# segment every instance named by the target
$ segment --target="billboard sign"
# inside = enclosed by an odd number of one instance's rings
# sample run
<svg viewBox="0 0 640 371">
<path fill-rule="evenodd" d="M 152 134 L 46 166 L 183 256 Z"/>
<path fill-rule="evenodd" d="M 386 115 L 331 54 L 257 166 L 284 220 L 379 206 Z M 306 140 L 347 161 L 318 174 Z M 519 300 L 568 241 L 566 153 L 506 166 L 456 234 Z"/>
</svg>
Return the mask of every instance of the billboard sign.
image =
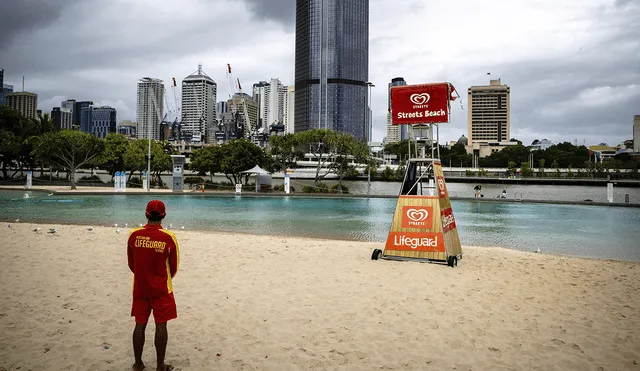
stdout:
<svg viewBox="0 0 640 371">
<path fill-rule="evenodd" d="M 395 86 L 391 88 L 392 120 L 392 125 L 411 124 L 421 124 L 444 123 L 449 122 L 449 104 L 451 95 L 453 88 L 450 83 L 444 82 L 442 83 L 436 83 L 415 85 Z"/>
</svg>

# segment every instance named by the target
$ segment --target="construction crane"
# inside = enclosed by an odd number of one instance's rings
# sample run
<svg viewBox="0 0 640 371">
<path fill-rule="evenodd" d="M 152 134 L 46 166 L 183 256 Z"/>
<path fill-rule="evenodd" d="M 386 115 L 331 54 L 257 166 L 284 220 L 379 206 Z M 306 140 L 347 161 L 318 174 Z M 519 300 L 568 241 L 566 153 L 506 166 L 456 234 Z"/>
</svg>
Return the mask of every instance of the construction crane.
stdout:
<svg viewBox="0 0 640 371">
<path fill-rule="evenodd" d="M 244 130 L 244 137 L 249 137 L 249 139 L 253 141 L 257 132 L 257 128 L 255 128 L 249 117 L 248 112 L 246 101 L 246 95 L 242 91 L 242 87 L 239 78 L 235 79 L 237 82 L 237 92 L 241 101 L 241 105 L 242 112 L 243 110 L 244 125 L 243 129 L 248 129 Z M 237 107 L 233 97 L 236 93 L 236 88 L 230 64 L 228 62 L 227 67 L 227 77 L 229 81 L 230 87 L 230 92 L 229 94 L 232 104 L 230 108 L 234 118 L 236 118 L 237 122 L 237 113 L 240 107 Z M 236 127 L 237 130 L 237 124 Z"/>
</svg>

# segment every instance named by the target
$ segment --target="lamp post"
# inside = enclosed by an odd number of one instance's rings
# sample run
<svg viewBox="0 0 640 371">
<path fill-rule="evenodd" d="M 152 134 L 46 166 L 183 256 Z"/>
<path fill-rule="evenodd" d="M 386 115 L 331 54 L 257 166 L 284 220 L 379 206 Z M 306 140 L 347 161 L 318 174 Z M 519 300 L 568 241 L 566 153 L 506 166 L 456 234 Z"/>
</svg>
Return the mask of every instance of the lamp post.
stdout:
<svg viewBox="0 0 640 371">
<path fill-rule="evenodd" d="M 371 148 L 369 144 L 372 140 L 372 114 L 370 114 L 371 110 L 371 101 L 372 87 L 376 86 L 371 82 L 367 82 L 368 91 L 369 89 L 367 111 L 366 109 L 365 115 L 367 126 L 366 130 L 367 134 L 367 138 L 368 162 L 367 166 L 368 174 L 367 194 L 370 195 L 371 179 L 370 169 L 371 165 Z"/>
</svg>

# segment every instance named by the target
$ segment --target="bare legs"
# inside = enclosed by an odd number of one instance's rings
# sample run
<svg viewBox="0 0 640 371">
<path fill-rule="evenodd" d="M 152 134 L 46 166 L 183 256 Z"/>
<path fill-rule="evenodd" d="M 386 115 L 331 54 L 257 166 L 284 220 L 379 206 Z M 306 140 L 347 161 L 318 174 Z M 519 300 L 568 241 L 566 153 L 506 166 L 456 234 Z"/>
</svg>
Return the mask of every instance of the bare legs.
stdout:
<svg viewBox="0 0 640 371">
<path fill-rule="evenodd" d="M 164 363 L 167 341 L 168 343 L 167 323 L 165 322 L 163 323 L 157 323 L 156 326 L 155 336 L 154 343 L 156 348 L 157 360 L 157 371 L 164 371 L 169 368 Z"/>
<path fill-rule="evenodd" d="M 145 334 L 146 324 L 136 324 L 132 337 L 133 343 L 135 362 L 133 366 L 133 370 L 138 371 L 142 371 L 145 367 L 142 361 L 142 356 L 145 340 Z"/>
<path fill-rule="evenodd" d="M 156 327 L 154 343 L 156 348 L 157 362 L 157 370 L 162 371 L 169 370 L 171 366 L 165 365 L 164 361 L 168 339 L 167 322 L 163 323 L 157 323 Z M 145 340 L 145 336 L 146 324 L 136 324 L 133 334 L 133 345 L 135 361 L 133 368 L 134 371 L 142 371 L 145 367 L 142 361 L 142 356 Z"/>
</svg>

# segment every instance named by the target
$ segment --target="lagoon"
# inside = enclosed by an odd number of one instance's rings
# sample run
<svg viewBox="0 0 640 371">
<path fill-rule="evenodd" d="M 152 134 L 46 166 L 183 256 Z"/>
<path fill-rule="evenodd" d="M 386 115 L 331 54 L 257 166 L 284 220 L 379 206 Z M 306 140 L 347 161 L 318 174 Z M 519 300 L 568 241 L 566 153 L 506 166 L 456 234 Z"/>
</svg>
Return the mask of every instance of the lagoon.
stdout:
<svg viewBox="0 0 640 371">
<path fill-rule="evenodd" d="M 468 200 L 453 200 L 452 204 L 463 245 L 472 246 L 502 247 L 532 252 L 539 248 L 543 253 L 616 260 L 640 261 L 640 208 L 598 206 L 487 202 Z M 342 198 L 296 197 L 204 196 L 167 194 L 159 197 L 167 204 L 168 215 L 164 223 L 176 229 L 184 225 L 187 230 L 204 230 L 264 235 L 299 236 L 328 239 L 368 241 L 384 243 L 389 230 L 396 202 L 394 198 Z M 23 191 L 1 191 L 0 196 L 0 220 L 9 221 L 19 218 L 21 222 L 39 224 L 123 225 L 127 222 L 130 227 L 144 222 L 144 209 L 151 196 L 143 195 L 49 195 L 41 192 L 29 191 L 31 198 L 23 199 Z"/>
</svg>

